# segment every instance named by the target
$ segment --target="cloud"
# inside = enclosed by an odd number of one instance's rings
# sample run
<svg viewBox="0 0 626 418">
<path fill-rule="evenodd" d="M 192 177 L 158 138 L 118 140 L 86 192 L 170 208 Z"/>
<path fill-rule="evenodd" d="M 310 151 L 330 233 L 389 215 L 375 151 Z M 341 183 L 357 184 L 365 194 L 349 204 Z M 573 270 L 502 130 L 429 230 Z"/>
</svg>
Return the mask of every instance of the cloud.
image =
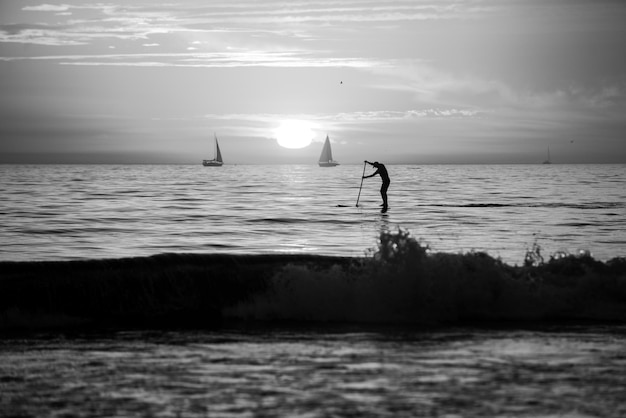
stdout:
<svg viewBox="0 0 626 418">
<path fill-rule="evenodd" d="M 324 121 L 331 122 L 385 122 L 408 121 L 422 119 L 467 118 L 477 118 L 485 116 L 487 113 L 483 111 L 473 109 L 437 108 L 431 109 L 413 109 L 402 111 L 388 110 L 360 111 L 322 114 L 316 113 L 265 114 L 261 113 L 246 114 L 240 113 L 216 114 L 207 114 L 202 117 L 211 120 L 238 121 L 242 121 L 266 123 L 274 123 L 281 120 L 292 119 L 315 121 L 320 122 Z"/>
<path fill-rule="evenodd" d="M 68 46 L 89 45 L 104 39 L 146 39 L 149 35 L 157 33 L 166 33 L 169 29 L 160 25 L 164 21 L 172 23 L 174 18 L 167 13 L 163 12 L 156 13 L 149 10 L 143 11 L 133 6 L 126 7 L 100 3 L 90 4 L 69 5 L 65 4 L 58 5 L 44 4 L 36 6 L 27 6 L 21 9 L 25 11 L 50 12 L 55 12 L 54 25 L 41 22 L 24 22 L 0 27 L 0 42 L 32 44 L 51 46 Z M 62 17 L 68 17 L 63 22 Z"/>
<path fill-rule="evenodd" d="M 206 5 L 189 2 L 184 2 L 175 6 L 171 4 L 130 4 L 118 5 L 99 3 L 94 4 L 58 5 L 47 4 L 23 7 L 23 11 L 56 12 L 59 19 L 71 9 L 76 18 L 58 23 L 65 28 L 56 32 L 36 33 L 32 32 L 19 36 L 5 37 L 0 35 L 0 42 L 17 42 L 47 45 L 77 45 L 94 42 L 103 38 L 116 39 L 145 39 L 154 34 L 168 34 L 172 36 L 183 33 L 214 33 L 218 30 L 225 33 L 274 34 L 281 37 L 295 39 L 313 39 L 321 29 L 319 24 L 324 24 L 327 31 L 333 25 L 335 30 L 350 30 L 346 25 L 378 22 L 382 23 L 437 19 L 465 19 L 477 13 L 477 8 L 471 5 L 458 4 L 453 1 L 445 1 L 429 3 L 416 3 L 411 1 L 377 2 L 360 0 L 356 1 L 323 1 L 307 3 L 287 3 L 280 1 L 245 3 L 210 3 Z M 51 40 L 54 35 L 59 40 Z"/>
<path fill-rule="evenodd" d="M 341 113 L 334 116 L 334 119 L 344 121 L 356 121 L 360 122 L 367 121 L 406 121 L 425 118 L 433 119 L 450 118 L 466 118 L 483 116 L 487 112 L 473 109 L 435 108 L 429 109 L 412 110 L 400 111 L 380 111 L 357 112 Z"/>
<path fill-rule="evenodd" d="M 380 61 L 361 58 L 316 56 L 302 51 L 238 51 L 216 52 L 196 52 L 198 48 L 188 47 L 186 53 L 167 53 L 99 54 L 54 55 L 29 57 L 25 56 L 17 57 L 0 57 L 0 61 L 39 60 L 50 61 L 57 61 L 63 65 L 92 66 L 130 66 L 143 67 L 147 66 L 213 68 L 256 67 L 286 67 L 335 68 L 339 67 L 348 68 L 363 68 L 386 65 L 384 61 Z M 142 46 L 156 46 L 160 44 L 145 44 Z"/>
<path fill-rule="evenodd" d="M 328 133 L 333 139 L 345 143 L 360 143 L 364 137 L 371 137 L 372 132 L 384 130 L 390 135 L 402 136 L 414 131 L 419 121 L 464 120 L 484 117 L 485 113 L 469 109 L 412 109 L 403 111 L 387 110 L 380 110 L 365 112 L 360 111 L 335 113 L 216 113 L 206 114 L 202 117 L 216 130 L 225 136 L 239 136 L 253 138 L 270 138 L 274 129 L 286 120 L 298 120 L 307 121 L 315 126 L 314 131 L 316 135 L 313 142 L 322 142 Z M 359 135 L 354 134 L 359 131 Z"/>
<path fill-rule="evenodd" d="M 43 5 L 33 6 L 27 6 L 22 8 L 22 10 L 27 11 L 32 11 L 53 12 L 63 12 L 68 11 L 71 7 L 71 6 L 64 4 L 60 5 L 42 4 Z"/>
<path fill-rule="evenodd" d="M 412 109 L 403 111 L 387 110 L 343 112 L 339 113 L 212 113 L 203 115 L 202 119 L 210 120 L 213 125 L 220 126 L 221 131 L 243 132 L 251 136 L 266 137 L 268 132 L 285 120 L 299 120 L 308 121 L 336 133 L 367 123 L 385 124 L 389 123 L 396 127 L 398 123 L 410 123 L 422 120 L 453 119 L 461 119 L 480 118 L 486 115 L 486 112 L 470 109 L 439 108 L 441 109 Z"/>
<path fill-rule="evenodd" d="M 83 39 L 73 36 L 67 36 L 62 28 L 41 24 L 25 24 L 21 25 L 5 25 L 0 27 L 0 42 L 11 43 L 34 44 L 48 46 L 72 46 L 87 45 L 89 40 L 82 38 Z M 8 61 L 11 57 L 0 57 Z"/>
<path fill-rule="evenodd" d="M 292 23 L 343 22 L 383 22 L 440 19 L 466 19 L 477 14 L 485 14 L 489 9 L 483 5 L 479 7 L 472 3 L 465 4 L 453 1 L 422 2 L 408 1 L 375 1 L 359 0 L 357 1 L 323 1 L 304 3 L 267 2 L 257 3 L 252 7 L 235 3 L 224 4 L 217 6 L 196 7 L 194 14 L 196 22 L 235 22 L 256 24 L 279 23 L 288 24 Z"/>
</svg>

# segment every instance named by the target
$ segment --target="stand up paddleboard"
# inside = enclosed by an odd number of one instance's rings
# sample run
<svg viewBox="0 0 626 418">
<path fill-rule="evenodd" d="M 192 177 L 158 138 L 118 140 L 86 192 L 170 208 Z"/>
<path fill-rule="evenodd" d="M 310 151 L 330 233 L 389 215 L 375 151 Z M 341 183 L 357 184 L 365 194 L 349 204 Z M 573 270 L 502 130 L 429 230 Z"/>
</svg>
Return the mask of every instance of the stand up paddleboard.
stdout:
<svg viewBox="0 0 626 418">
<path fill-rule="evenodd" d="M 334 206 L 339 208 L 343 208 L 354 207 L 350 205 L 337 204 L 339 205 Z M 384 214 L 385 212 L 386 214 L 389 208 L 388 207 L 386 208 L 382 207 L 380 212 Z M 361 209 L 364 207 L 361 205 L 356 207 Z"/>
</svg>

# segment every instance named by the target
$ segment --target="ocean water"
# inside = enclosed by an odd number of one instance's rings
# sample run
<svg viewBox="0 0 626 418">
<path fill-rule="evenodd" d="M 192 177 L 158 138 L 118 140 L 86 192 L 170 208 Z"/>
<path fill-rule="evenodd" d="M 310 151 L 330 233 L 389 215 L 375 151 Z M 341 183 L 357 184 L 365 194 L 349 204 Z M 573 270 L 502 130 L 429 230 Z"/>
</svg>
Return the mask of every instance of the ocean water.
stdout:
<svg viewBox="0 0 626 418">
<path fill-rule="evenodd" d="M 456 329 L 428 331 L 339 329 L 335 330 L 238 330 L 199 334 L 175 332 L 129 332 L 72 338 L 44 337 L 27 340 L 18 339 L 0 340 L 0 417 L 13 417 L 378 417 L 519 417 L 618 418 L 626 415 L 624 392 L 626 385 L 626 328 L 616 326 L 570 327 L 513 330 Z"/>
<path fill-rule="evenodd" d="M 326 170 L 315 166 L 153 166 L 67 165 L 26 166 L 0 165 L 0 398 L 0 417 L 355 417 L 626 417 L 626 190 L 624 165 L 390 166 L 389 212 L 380 213 L 379 178 L 366 179 L 356 208 L 363 165 L 344 165 Z"/>
<path fill-rule="evenodd" d="M 626 165 L 390 165 L 389 212 L 380 214 L 379 177 L 364 180 L 357 208 L 356 203 L 363 171 L 363 165 L 343 165 L 332 168 L 320 168 L 314 165 L 226 165 L 217 169 L 197 165 L 0 165 L 0 214 L 2 221 L 0 232 L 0 261 L 100 259 L 168 253 L 225 253 L 244 254 L 299 253 L 345 256 L 363 256 L 376 247 L 381 231 L 394 231 L 401 227 L 433 251 L 454 253 L 485 252 L 510 264 L 522 264 L 526 252 L 536 244 L 543 255 L 588 253 L 600 261 L 626 255 Z"/>
</svg>

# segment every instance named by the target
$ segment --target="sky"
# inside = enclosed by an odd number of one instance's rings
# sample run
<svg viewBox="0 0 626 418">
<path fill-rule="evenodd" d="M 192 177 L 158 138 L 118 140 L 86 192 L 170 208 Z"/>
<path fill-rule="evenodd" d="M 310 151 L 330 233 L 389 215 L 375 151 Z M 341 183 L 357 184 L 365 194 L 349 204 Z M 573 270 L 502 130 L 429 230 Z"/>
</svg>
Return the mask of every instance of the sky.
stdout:
<svg viewBox="0 0 626 418">
<path fill-rule="evenodd" d="M 151 163 L 200 164 L 202 159 L 213 158 L 213 137 L 217 136 L 226 164 L 316 163 L 327 135 L 331 140 L 334 158 L 343 164 L 377 160 L 386 163 L 540 163 L 549 152 L 554 163 L 626 163 L 626 2 L 619 0 L 310 0 L 184 0 L 178 1 L 0 0 L 0 163 Z M 312 144 L 298 150 L 278 145 L 280 127 L 294 122 L 311 134 Z"/>
</svg>

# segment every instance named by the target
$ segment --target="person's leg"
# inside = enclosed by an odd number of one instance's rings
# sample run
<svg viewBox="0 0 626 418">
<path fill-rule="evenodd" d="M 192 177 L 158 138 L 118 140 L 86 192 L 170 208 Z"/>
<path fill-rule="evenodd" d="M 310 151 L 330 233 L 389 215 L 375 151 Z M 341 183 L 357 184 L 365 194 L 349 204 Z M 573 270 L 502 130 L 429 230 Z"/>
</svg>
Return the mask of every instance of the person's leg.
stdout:
<svg viewBox="0 0 626 418">
<path fill-rule="evenodd" d="M 386 207 L 388 206 L 387 189 L 388 191 L 389 184 L 387 183 L 383 183 L 383 184 L 380 191 L 383 202 L 383 206 Z"/>
</svg>

